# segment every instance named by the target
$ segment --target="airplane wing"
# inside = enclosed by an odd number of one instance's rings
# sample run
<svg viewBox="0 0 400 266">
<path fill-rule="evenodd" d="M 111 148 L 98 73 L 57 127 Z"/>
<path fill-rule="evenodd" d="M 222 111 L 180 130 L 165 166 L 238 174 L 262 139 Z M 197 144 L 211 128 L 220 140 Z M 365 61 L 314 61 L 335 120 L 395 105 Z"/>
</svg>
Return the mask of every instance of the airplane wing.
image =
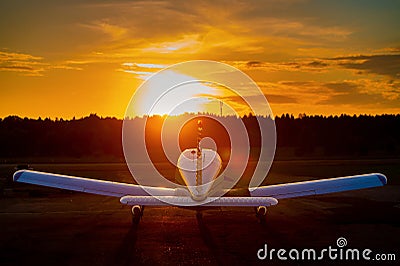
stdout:
<svg viewBox="0 0 400 266">
<path fill-rule="evenodd" d="M 139 205 L 154 206 L 171 205 L 164 201 L 175 203 L 175 205 L 188 206 L 195 202 L 197 206 L 202 204 L 195 201 L 189 196 L 178 189 L 171 188 L 151 187 L 146 187 L 146 191 L 142 186 L 132 184 L 115 182 L 56 174 L 27 170 L 21 170 L 14 173 L 13 178 L 15 182 L 19 182 L 69 190 L 94 194 L 119 197 L 121 203 L 129 205 Z M 267 206 L 275 205 L 279 202 L 275 199 L 270 197 L 223 197 L 214 199 L 210 202 L 203 204 L 209 206 Z"/>
<path fill-rule="evenodd" d="M 145 191 L 142 186 L 131 184 L 100 180 L 56 174 L 47 173 L 29 170 L 21 170 L 14 173 L 13 179 L 15 182 L 19 182 L 32 184 L 75 191 L 90 193 L 94 194 L 118 197 L 122 197 L 128 195 L 149 196 L 150 191 L 152 195 L 163 196 L 172 196 L 176 195 L 176 189 L 171 188 L 151 187 L 146 187 Z"/>
<path fill-rule="evenodd" d="M 291 183 L 258 187 L 254 188 L 249 188 L 250 195 L 254 197 L 272 197 L 278 199 L 290 198 L 303 196 L 316 195 L 353 190 L 376 187 L 385 185 L 387 182 L 387 178 L 383 174 L 375 173 L 371 174 L 359 175 L 325 179 Z"/>
<path fill-rule="evenodd" d="M 40 172 L 29 170 L 21 170 L 14 173 L 13 180 L 19 182 L 83 192 L 101 195 L 119 197 L 121 203 L 129 205 L 154 205 L 152 206 L 166 205 L 162 197 L 168 198 L 168 202 L 176 202 L 176 205 L 188 205 L 193 199 L 178 189 L 157 187 L 145 187 L 133 184 L 123 183 L 78 177 Z M 290 198 L 302 196 L 315 195 L 381 186 L 386 185 L 387 181 L 385 176 L 381 174 L 369 174 L 365 175 L 361 175 L 326 179 L 267 186 L 253 188 L 249 188 L 250 196 L 234 197 L 222 197 L 205 204 L 209 206 L 269 206 L 278 204 L 277 199 Z"/>
</svg>

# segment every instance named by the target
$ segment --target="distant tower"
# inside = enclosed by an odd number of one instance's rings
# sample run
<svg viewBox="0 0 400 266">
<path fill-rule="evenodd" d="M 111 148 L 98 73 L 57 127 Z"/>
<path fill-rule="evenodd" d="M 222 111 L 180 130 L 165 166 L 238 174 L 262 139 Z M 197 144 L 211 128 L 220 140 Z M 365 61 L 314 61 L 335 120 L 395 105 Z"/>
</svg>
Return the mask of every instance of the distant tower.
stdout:
<svg viewBox="0 0 400 266">
<path fill-rule="evenodd" d="M 223 102 L 221 101 L 219 101 L 220 105 L 220 115 L 222 118 L 223 110 Z"/>
<path fill-rule="evenodd" d="M 203 128 L 202 125 L 202 121 L 200 118 L 197 122 L 197 158 L 196 177 L 196 186 L 202 185 L 202 153 L 200 145 L 200 143 L 202 136 L 202 132 Z"/>
</svg>

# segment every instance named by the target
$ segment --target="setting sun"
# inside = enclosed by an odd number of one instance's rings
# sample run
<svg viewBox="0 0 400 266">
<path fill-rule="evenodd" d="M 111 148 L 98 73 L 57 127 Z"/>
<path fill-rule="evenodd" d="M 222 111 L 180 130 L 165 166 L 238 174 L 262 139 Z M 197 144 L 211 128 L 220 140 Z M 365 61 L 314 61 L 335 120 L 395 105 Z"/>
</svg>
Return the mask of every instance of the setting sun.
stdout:
<svg viewBox="0 0 400 266">
<path fill-rule="evenodd" d="M 207 113 L 212 114 L 242 116 L 250 113 L 265 116 L 274 117 L 264 94 L 253 80 L 240 70 L 229 65 L 213 61 L 196 60 L 186 62 L 170 66 L 146 78 L 144 82 L 139 86 L 132 98 L 124 116 L 127 117 L 161 115 L 177 115 L 187 113 Z"/>
</svg>

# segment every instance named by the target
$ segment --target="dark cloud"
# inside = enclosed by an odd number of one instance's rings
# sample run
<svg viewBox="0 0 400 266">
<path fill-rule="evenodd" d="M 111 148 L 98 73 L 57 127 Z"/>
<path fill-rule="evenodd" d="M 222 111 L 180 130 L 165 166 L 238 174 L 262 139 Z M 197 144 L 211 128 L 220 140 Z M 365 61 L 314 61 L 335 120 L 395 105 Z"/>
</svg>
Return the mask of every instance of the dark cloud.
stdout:
<svg viewBox="0 0 400 266">
<path fill-rule="evenodd" d="M 386 54 L 384 55 L 364 55 L 344 57 L 339 57 L 328 59 L 329 60 L 338 61 L 338 65 L 348 69 L 358 70 L 363 72 L 372 73 L 389 76 L 393 78 L 400 78 L 400 54 Z"/>
<path fill-rule="evenodd" d="M 377 83 L 367 79 L 368 80 L 357 80 L 338 82 L 327 82 L 305 81 L 291 81 L 281 82 L 280 85 L 291 87 L 295 87 L 299 91 L 303 91 L 309 95 L 313 95 L 316 101 L 315 104 L 317 105 L 356 106 L 379 106 L 379 108 L 397 108 L 400 104 L 400 100 L 397 82 L 389 80 L 386 83 L 378 82 L 379 88 L 376 87 Z"/>
<path fill-rule="evenodd" d="M 320 101 L 318 104 L 325 105 L 394 105 L 390 102 L 395 101 L 399 104 L 399 100 L 391 100 L 385 99 L 382 95 L 378 94 L 369 94 L 356 92 L 352 92 L 350 93 L 346 93 L 334 95 L 330 96 L 328 99 Z"/>
<path fill-rule="evenodd" d="M 19 53 L 7 51 L 0 51 L 0 71 L 17 72 L 23 75 L 30 76 L 43 76 L 45 71 L 52 69 L 77 70 L 82 70 L 82 68 L 76 66 L 76 62 L 71 62 L 56 64 L 52 64 L 45 62 L 44 58 L 24 53 Z"/>
<path fill-rule="evenodd" d="M 4 70 L 8 71 L 6 70 L 13 71 L 34 71 L 34 68 L 26 66 L 0 66 L 0 70 Z"/>
<path fill-rule="evenodd" d="M 318 72 L 323 71 L 329 68 L 336 67 L 344 68 L 350 70 L 356 70 L 361 74 L 370 73 L 388 76 L 395 79 L 400 78 L 400 54 L 382 54 L 380 55 L 368 55 L 346 56 L 330 58 L 323 58 L 311 60 L 306 59 L 298 61 L 275 63 L 271 63 L 259 61 L 248 61 L 246 64 L 247 67 L 256 68 L 266 68 L 272 70 L 303 71 Z M 306 85 L 304 84 L 287 84 L 290 85 Z M 332 84 L 332 88 L 334 89 L 335 84 Z"/>
<path fill-rule="evenodd" d="M 324 85 L 327 84 L 323 82 L 309 81 L 286 81 L 282 82 L 279 82 L 280 85 L 287 86 L 293 88 L 298 92 L 296 93 L 306 94 L 310 94 L 319 95 L 323 94 L 330 93 L 331 89 L 328 88 Z"/>
<path fill-rule="evenodd" d="M 328 64 L 321 61 L 313 61 L 307 64 L 307 65 L 311 67 L 321 68 L 329 66 L 328 65 Z"/>
<path fill-rule="evenodd" d="M 280 83 L 281 85 L 300 88 L 301 88 L 308 91 L 307 92 L 317 93 L 318 92 L 326 94 L 327 93 L 345 93 L 356 92 L 359 90 L 360 86 L 359 84 L 352 82 L 346 82 L 348 81 L 340 82 L 327 82 L 305 81 L 286 81 Z"/>
<path fill-rule="evenodd" d="M 395 79 L 400 78 L 400 54 L 382 54 L 380 55 L 366 55 L 348 56 L 329 58 L 323 58 L 311 60 L 307 59 L 299 61 L 272 63 L 257 61 L 250 61 L 246 63 L 246 67 L 259 68 L 266 68 L 271 70 L 302 71 L 319 72 L 329 69 L 327 68 L 338 67 L 350 70 L 356 70 L 361 74 L 370 73 L 388 76 Z M 304 84 L 287 84 L 290 85 L 306 85 Z M 332 88 L 336 85 L 332 84 Z"/>
<path fill-rule="evenodd" d="M 297 99 L 291 96 L 272 94 L 264 94 L 265 97 L 269 103 L 277 103 L 281 104 L 294 103 L 298 103 Z M 243 102 L 243 97 L 239 96 L 227 96 L 229 97 L 224 97 L 220 99 L 235 102 Z M 257 95 L 252 95 L 254 96 L 246 96 L 246 99 L 250 100 L 261 101 L 265 101 L 263 98 Z"/>
<path fill-rule="evenodd" d="M 35 56 L 28 54 L 11 52 L 7 51 L 0 51 L 0 71 L 4 71 L 19 72 L 25 75 L 33 75 L 35 76 L 40 75 L 43 70 L 45 64 L 42 61 L 42 57 Z"/>
<path fill-rule="evenodd" d="M 280 95 L 266 94 L 265 96 L 267 99 L 269 103 L 278 103 L 282 104 L 287 103 L 298 103 L 297 99 L 291 96 Z"/>
<path fill-rule="evenodd" d="M 347 82 L 332 82 L 328 83 L 325 83 L 324 86 L 330 89 L 334 92 L 340 92 L 340 93 L 344 92 L 348 92 L 357 91 L 358 87 L 358 85 L 353 83 Z"/>
<path fill-rule="evenodd" d="M 279 83 L 282 85 L 289 86 L 301 87 L 304 86 L 309 86 L 314 84 L 313 82 L 309 81 L 284 81 Z"/>
<path fill-rule="evenodd" d="M 332 90 L 333 93 L 326 99 L 319 102 L 317 104 L 326 105 L 356 105 L 360 106 L 367 105 L 385 107 L 396 107 L 400 106 L 400 97 L 396 97 L 390 98 L 384 96 L 385 91 L 377 92 L 372 91 L 370 92 L 365 92 L 365 85 L 347 82 L 338 82 L 336 83 L 325 83 L 324 86 Z M 394 90 L 390 91 L 387 91 L 387 93 L 398 94 L 398 92 Z"/>
<path fill-rule="evenodd" d="M 249 61 L 245 63 L 245 67 L 250 68 L 260 68 L 271 71 L 292 71 L 315 72 L 320 72 L 326 70 L 330 66 L 329 62 L 318 59 L 303 59 L 301 60 L 290 61 L 284 62 L 279 62 L 275 63 L 263 61 Z"/>
<path fill-rule="evenodd" d="M 263 63 L 259 61 L 250 61 L 246 63 L 246 66 L 249 67 L 259 67 L 263 65 Z"/>
</svg>

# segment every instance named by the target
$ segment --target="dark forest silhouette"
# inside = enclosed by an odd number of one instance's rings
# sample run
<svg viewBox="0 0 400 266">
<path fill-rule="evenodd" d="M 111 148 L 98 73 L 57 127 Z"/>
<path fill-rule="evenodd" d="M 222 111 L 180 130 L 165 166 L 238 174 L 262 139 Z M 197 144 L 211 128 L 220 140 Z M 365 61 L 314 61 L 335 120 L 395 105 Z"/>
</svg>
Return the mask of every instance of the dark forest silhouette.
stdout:
<svg viewBox="0 0 400 266">
<path fill-rule="evenodd" d="M 368 115 L 354 116 L 343 115 L 326 117 L 301 115 L 296 118 L 292 115 L 286 114 L 275 118 L 277 133 L 277 159 L 311 157 L 315 158 L 336 157 L 398 157 L 400 153 L 400 115 L 384 115 L 372 116 Z M 115 118 L 101 118 L 94 113 L 85 118 L 68 120 L 58 119 L 32 119 L 10 116 L 0 120 L 0 156 L 3 162 L 15 158 L 104 158 L 123 161 L 121 138 L 123 121 Z M 249 115 L 238 119 L 242 119 L 250 135 L 252 155 L 256 157 L 260 137 L 255 116 Z M 214 125 L 209 127 L 205 134 L 217 138 L 218 149 L 229 149 L 229 141 L 221 136 L 226 135 L 220 127 Z M 156 159 L 162 152 L 160 142 L 154 138 L 146 143 Z M 149 123 L 158 130 L 164 118 L 159 116 L 149 117 Z M 182 143 L 182 147 L 195 145 L 195 137 L 191 138 L 186 137 L 186 142 Z"/>
</svg>

